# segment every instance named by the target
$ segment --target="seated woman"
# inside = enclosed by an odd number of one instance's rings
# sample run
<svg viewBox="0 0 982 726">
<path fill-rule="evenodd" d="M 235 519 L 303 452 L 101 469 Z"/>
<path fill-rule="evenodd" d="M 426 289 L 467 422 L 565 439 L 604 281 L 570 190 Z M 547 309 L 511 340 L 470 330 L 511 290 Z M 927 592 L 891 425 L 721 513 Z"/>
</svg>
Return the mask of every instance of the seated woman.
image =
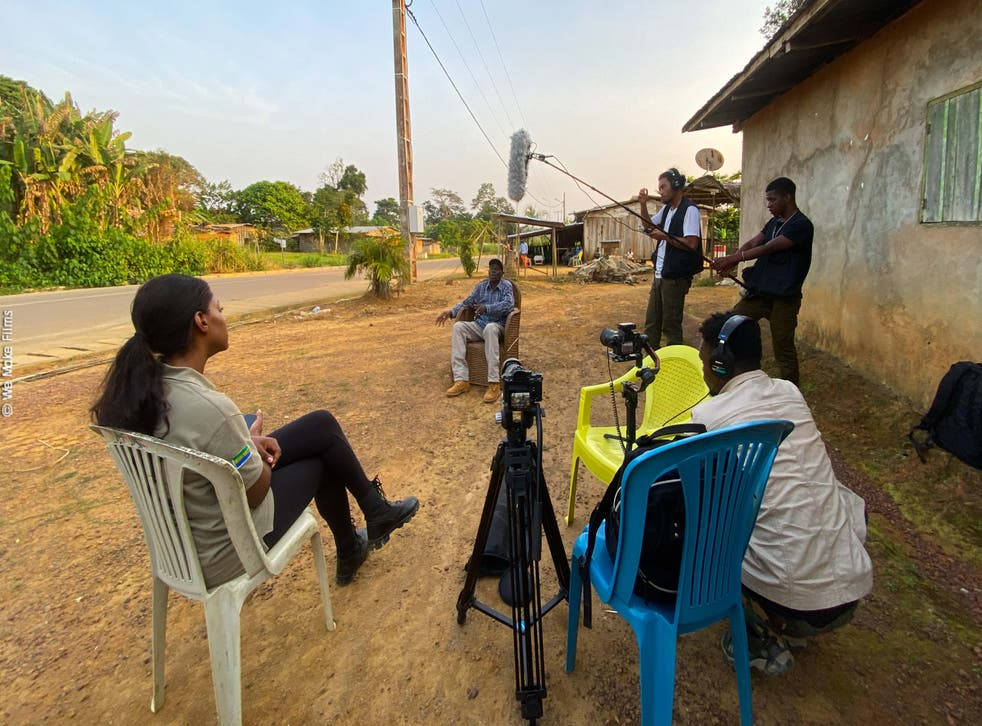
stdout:
<svg viewBox="0 0 982 726">
<path fill-rule="evenodd" d="M 213 386 L 203 374 L 208 358 L 228 348 L 228 332 L 221 306 L 204 280 L 184 275 L 172 274 L 151 279 L 140 287 L 133 302 L 131 316 L 136 332 L 120 349 L 104 380 L 101 395 L 90 410 L 98 424 L 156 436 L 167 442 L 205 452 L 232 462 L 242 477 L 255 528 L 267 547 L 273 546 L 313 500 L 334 535 L 337 553 L 336 582 L 342 586 L 350 583 L 371 548 L 381 548 L 392 532 L 413 518 L 420 504 L 414 496 L 393 503 L 386 500 L 377 476 L 369 481 L 336 419 L 326 411 L 313 411 L 266 436 L 261 436 L 261 412 L 251 429 L 232 401 Z M 244 572 L 227 532 L 213 487 L 201 476 L 186 471 L 183 485 L 186 511 L 207 586 L 212 588 Z M 346 491 L 350 489 L 366 518 L 367 530 L 355 530 Z"/>
</svg>

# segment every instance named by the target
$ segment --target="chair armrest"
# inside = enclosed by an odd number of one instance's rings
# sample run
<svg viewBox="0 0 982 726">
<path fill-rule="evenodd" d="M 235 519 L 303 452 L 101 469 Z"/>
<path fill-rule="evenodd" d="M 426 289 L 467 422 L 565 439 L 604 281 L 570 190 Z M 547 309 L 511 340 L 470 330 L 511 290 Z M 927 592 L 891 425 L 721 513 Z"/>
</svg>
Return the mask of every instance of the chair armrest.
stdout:
<svg viewBox="0 0 982 726">
<path fill-rule="evenodd" d="M 590 427 L 590 417 L 593 397 L 609 393 L 612 385 L 608 382 L 580 388 L 580 397 L 577 424 L 577 429 Z M 626 373 L 613 381 L 613 390 L 616 394 L 622 390 L 624 382 L 637 380 L 637 368 L 633 368 Z M 647 356 L 642 363 L 650 365 L 654 362 Z"/>
<path fill-rule="evenodd" d="M 453 319 L 454 322 L 462 321 L 465 322 L 474 321 L 474 314 L 472 309 L 468 307 L 463 307 Z"/>
<path fill-rule="evenodd" d="M 508 315 L 504 323 L 503 337 L 504 349 L 507 351 L 511 351 L 520 334 L 521 309 L 515 308 Z"/>
</svg>

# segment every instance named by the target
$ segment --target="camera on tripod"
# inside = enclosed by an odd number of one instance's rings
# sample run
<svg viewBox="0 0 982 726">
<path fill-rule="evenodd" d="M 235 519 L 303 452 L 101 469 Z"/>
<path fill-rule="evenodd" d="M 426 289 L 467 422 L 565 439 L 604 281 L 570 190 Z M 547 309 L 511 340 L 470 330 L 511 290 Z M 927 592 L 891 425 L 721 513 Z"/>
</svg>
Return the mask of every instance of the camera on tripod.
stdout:
<svg viewBox="0 0 982 726">
<path fill-rule="evenodd" d="M 503 363 L 501 379 L 503 404 L 501 412 L 496 415 L 496 419 L 509 433 L 509 437 L 523 437 L 525 429 L 529 428 L 542 412 L 538 405 L 542 398 L 542 374 L 525 369 L 518 359 L 510 358 Z M 519 414 L 517 421 L 515 414 Z"/>
<path fill-rule="evenodd" d="M 635 323 L 626 323 L 618 323 L 617 329 L 603 329 L 600 334 L 600 342 L 609 349 L 611 358 L 617 362 L 623 362 L 636 361 L 639 366 L 648 345 L 648 339 L 646 335 L 637 331 Z"/>
<path fill-rule="evenodd" d="M 542 715 L 546 695 L 545 656 L 542 617 L 569 597 L 569 562 L 542 471 L 541 441 L 542 437 L 542 374 L 525 369 L 519 360 L 512 358 L 503 362 L 501 376 L 503 404 L 495 419 L 505 428 L 506 436 L 499 444 L 492 461 L 490 482 L 473 550 L 466 566 L 467 576 L 457 601 L 457 623 L 463 625 L 469 609 L 473 608 L 508 627 L 513 639 L 516 695 L 521 704 L 522 717 L 534 724 Z M 499 584 L 501 598 L 511 606 L 510 616 L 476 599 L 475 590 L 485 552 L 507 559 L 508 567 Z M 543 604 L 539 564 L 544 533 L 560 588 L 553 597 Z M 535 440 L 529 438 L 527 431 L 535 423 Z"/>
<path fill-rule="evenodd" d="M 504 407 L 519 411 L 528 409 L 542 400 L 542 375 L 524 368 L 519 360 L 515 358 L 509 358 L 502 364 L 502 386 Z"/>
</svg>

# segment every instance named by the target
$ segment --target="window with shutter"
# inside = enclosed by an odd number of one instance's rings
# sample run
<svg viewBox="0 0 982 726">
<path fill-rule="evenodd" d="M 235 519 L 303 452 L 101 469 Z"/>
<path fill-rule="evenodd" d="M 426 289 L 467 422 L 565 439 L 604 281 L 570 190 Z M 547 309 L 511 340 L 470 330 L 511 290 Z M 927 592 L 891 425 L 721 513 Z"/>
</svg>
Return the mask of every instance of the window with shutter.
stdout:
<svg viewBox="0 0 982 726">
<path fill-rule="evenodd" d="M 928 105 L 922 202 L 920 219 L 921 223 L 942 223 L 947 222 L 982 223 L 982 81 L 972 86 L 932 101 Z"/>
</svg>

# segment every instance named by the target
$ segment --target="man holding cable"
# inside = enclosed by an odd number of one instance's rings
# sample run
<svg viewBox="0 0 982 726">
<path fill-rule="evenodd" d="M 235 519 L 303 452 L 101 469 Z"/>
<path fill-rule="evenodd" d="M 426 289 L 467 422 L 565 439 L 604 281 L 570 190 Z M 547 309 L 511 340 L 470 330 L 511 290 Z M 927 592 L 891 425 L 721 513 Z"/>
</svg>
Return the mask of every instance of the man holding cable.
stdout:
<svg viewBox="0 0 982 726">
<path fill-rule="evenodd" d="M 758 260 L 753 267 L 745 269 L 743 275 L 748 291 L 733 309 L 734 313 L 755 319 L 766 318 L 770 324 L 774 354 L 779 366 L 780 377 L 798 385 L 799 369 L 795 343 L 795 334 L 802 297 L 802 286 L 810 267 L 814 230 L 812 222 L 798 209 L 795 199 L 796 187 L 793 181 L 785 177 L 779 177 L 768 184 L 765 191 L 765 199 L 769 211 L 773 216 L 759 233 L 739 247 L 735 253 L 715 260 L 711 266 L 721 276 L 727 274 L 742 261 Z"/>
<path fill-rule="evenodd" d="M 698 207 L 684 196 L 685 178 L 677 169 L 671 168 L 659 176 L 658 190 L 664 205 L 656 214 L 650 217 L 655 228 L 645 230 L 657 242 L 651 257 L 655 270 L 646 313 L 644 331 L 653 347 L 660 347 L 663 330 L 669 346 L 683 343 L 682 321 L 685 297 L 691 285 L 692 277 L 702 270 L 700 217 Z M 639 190 L 638 199 L 642 216 L 649 218 L 647 203 L 650 198 L 646 187 Z M 669 240 L 670 235 L 681 240 Z"/>
</svg>

